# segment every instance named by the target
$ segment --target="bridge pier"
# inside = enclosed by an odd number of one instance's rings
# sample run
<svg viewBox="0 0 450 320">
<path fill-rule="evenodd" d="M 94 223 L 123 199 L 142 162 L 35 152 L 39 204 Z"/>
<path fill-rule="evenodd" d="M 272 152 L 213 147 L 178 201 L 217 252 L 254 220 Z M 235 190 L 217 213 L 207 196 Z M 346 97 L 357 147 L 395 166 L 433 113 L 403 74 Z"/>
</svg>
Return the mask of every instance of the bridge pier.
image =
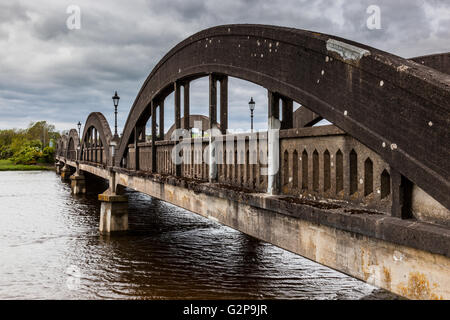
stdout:
<svg viewBox="0 0 450 320">
<path fill-rule="evenodd" d="M 85 194 L 86 192 L 86 182 L 85 176 L 81 173 L 75 173 L 74 175 L 70 176 L 72 194 Z"/>
<path fill-rule="evenodd" d="M 63 166 L 62 162 L 58 161 L 56 161 L 55 164 L 56 170 L 56 174 L 60 175 L 61 173 L 61 169 Z"/>
<path fill-rule="evenodd" d="M 86 192 L 86 181 L 85 177 L 82 172 L 79 168 L 79 164 L 77 160 L 76 162 L 76 169 L 75 173 L 71 176 L 70 175 L 72 195 L 73 194 L 85 194 Z"/>
<path fill-rule="evenodd" d="M 99 231 L 102 233 L 109 233 L 119 231 L 124 231 L 128 230 L 128 196 L 118 194 L 118 190 L 116 185 L 115 174 L 112 170 L 109 173 L 109 188 L 103 193 L 98 195 L 98 198 L 101 202 L 100 218 Z"/>
<path fill-rule="evenodd" d="M 124 231 L 128 230 L 128 197 L 124 195 L 119 195 L 111 193 L 108 193 L 108 189 L 105 193 L 99 195 L 98 198 L 101 202 L 100 220 L 99 229 L 100 233 L 109 233 L 119 231 Z"/>
<path fill-rule="evenodd" d="M 64 164 L 63 168 L 61 170 L 61 179 L 64 181 L 69 181 L 71 175 L 71 171 L 69 167 L 68 168 L 67 164 Z"/>
</svg>

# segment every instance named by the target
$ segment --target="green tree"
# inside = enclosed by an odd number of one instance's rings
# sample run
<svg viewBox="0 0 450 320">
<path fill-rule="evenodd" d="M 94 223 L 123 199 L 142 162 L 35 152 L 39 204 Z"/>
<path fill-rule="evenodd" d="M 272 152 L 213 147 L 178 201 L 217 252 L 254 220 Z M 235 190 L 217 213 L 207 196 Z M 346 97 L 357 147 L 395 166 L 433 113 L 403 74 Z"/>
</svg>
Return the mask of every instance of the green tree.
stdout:
<svg viewBox="0 0 450 320">
<path fill-rule="evenodd" d="M 45 121 L 40 121 L 36 122 L 31 122 L 26 132 L 26 137 L 30 140 L 40 140 L 43 149 L 48 146 L 50 139 L 56 140 L 60 138 L 60 134 L 55 130 L 55 125 L 49 124 Z"/>
<path fill-rule="evenodd" d="M 53 162 L 54 156 L 54 148 L 48 146 L 51 140 L 55 141 L 61 137 L 60 133 L 55 130 L 55 126 L 44 121 L 39 121 L 37 122 L 32 122 L 27 129 L 14 129 L 0 130 L 0 159 L 10 159 L 18 164 L 30 164 L 38 162 Z"/>
</svg>

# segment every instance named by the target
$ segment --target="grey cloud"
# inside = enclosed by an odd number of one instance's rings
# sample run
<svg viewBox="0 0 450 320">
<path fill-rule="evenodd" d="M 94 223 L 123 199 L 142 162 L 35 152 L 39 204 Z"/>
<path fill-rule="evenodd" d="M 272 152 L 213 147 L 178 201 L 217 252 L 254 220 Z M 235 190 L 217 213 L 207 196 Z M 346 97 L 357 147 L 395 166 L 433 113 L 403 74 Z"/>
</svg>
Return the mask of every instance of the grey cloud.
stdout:
<svg viewBox="0 0 450 320">
<path fill-rule="evenodd" d="M 189 20 L 201 18 L 203 15 L 208 14 L 206 6 L 205 1 L 199 0 L 192 1 L 178 0 L 173 1 L 159 0 L 147 0 L 147 4 L 150 9 L 156 14 L 172 15 L 174 20 L 178 19 Z"/>
<path fill-rule="evenodd" d="M 30 18 L 27 12 L 26 7 L 16 2 L 8 3 L 0 3 L 0 24 L 11 23 L 9 22 L 26 21 L 30 19 Z"/>
<path fill-rule="evenodd" d="M 82 0 L 74 2 L 81 7 L 81 30 L 70 30 L 66 28 L 66 8 L 73 2 L 45 0 L 38 1 L 24 0 L 20 2 L 11 1 L 0 4 L 0 98 L 0 127 L 25 126 L 32 120 L 47 120 L 56 124 L 60 130 L 85 119 L 91 111 L 102 111 L 112 124 L 113 118 L 111 96 L 116 89 L 121 97 L 119 108 L 119 127 L 123 126 L 131 106 L 143 82 L 157 62 L 175 45 L 189 35 L 211 26 L 230 23 L 248 23 L 271 24 L 310 30 L 336 35 L 403 56 L 408 57 L 437 52 L 447 51 L 450 35 L 450 19 L 441 12 L 448 12 L 450 5 L 447 1 L 389 1 L 385 0 L 339 1 L 274 0 L 268 1 L 246 0 L 213 1 L 151 0 L 131 2 L 111 1 L 107 3 Z M 267 107 L 267 95 L 264 88 L 235 79 L 231 79 L 229 85 L 230 128 L 249 127 L 248 99 L 253 96 L 256 102 L 255 125 L 257 129 L 266 127 Z M 191 108 L 194 113 L 208 114 L 207 79 L 191 85 Z M 368 30 L 365 24 L 368 16 L 366 9 L 371 3 L 381 7 L 382 30 Z M 173 112 L 167 111 L 167 121 L 173 118 Z M 167 101 L 168 111 L 173 101 L 171 96 Z M 429 7 L 438 8 L 430 13 Z"/>
</svg>

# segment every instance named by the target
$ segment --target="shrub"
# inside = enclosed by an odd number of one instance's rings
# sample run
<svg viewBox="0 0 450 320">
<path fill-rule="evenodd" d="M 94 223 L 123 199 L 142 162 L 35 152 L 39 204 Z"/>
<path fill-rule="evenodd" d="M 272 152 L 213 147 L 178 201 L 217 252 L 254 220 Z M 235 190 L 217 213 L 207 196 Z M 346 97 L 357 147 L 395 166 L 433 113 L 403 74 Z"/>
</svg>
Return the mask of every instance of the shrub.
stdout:
<svg viewBox="0 0 450 320">
<path fill-rule="evenodd" d="M 13 156 L 13 154 L 14 154 L 9 145 L 2 145 L 4 146 L 0 146 L 0 159 L 7 159 Z"/>
<path fill-rule="evenodd" d="M 15 153 L 11 159 L 15 164 L 35 164 L 38 158 L 41 157 L 42 153 L 38 151 L 35 147 L 27 146 L 23 146 L 23 148 L 19 151 Z"/>
<path fill-rule="evenodd" d="M 50 146 L 43 148 L 43 154 L 42 159 L 43 159 L 45 163 L 53 163 L 55 158 L 55 149 L 52 147 L 48 147 Z"/>
</svg>

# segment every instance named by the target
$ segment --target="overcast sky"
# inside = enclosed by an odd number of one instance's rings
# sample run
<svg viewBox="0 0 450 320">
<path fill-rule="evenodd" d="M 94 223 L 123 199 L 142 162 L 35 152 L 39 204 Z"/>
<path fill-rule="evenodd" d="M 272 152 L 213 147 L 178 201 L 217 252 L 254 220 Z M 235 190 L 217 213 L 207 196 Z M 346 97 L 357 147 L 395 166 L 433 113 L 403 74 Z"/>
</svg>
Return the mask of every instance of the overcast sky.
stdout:
<svg viewBox="0 0 450 320">
<path fill-rule="evenodd" d="M 450 51 L 450 1 L 444 0 L 337 1 L 273 0 L 267 1 L 245 0 L 202 1 L 192 0 L 130 0 L 126 1 L 58 0 L 0 0 L 0 128 L 24 128 L 32 121 L 47 120 L 61 130 L 75 127 L 78 121 L 83 122 L 91 111 L 101 111 L 113 126 L 113 109 L 111 97 L 116 89 L 121 97 L 118 116 L 119 128 L 123 126 L 131 106 L 143 82 L 157 62 L 175 45 L 190 35 L 211 26 L 233 23 L 247 23 L 270 24 L 309 30 L 336 35 L 372 46 L 406 58 L 434 53 Z M 230 128 L 245 128 L 249 126 L 247 102 L 252 95 L 256 102 L 256 128 L 265 128 L 267 113 L 267 95 L 263 88 L 235 79 L 229 79 Z M 192 113 L 207 115 L 208 108 L 207 80 L 198 80 L 191 84 L 191 103 Z M 366 20 L 371 15 L 365 12 L 369 5 L 378 5 L 381 10 L 381 30 L 368 30 Z M 65 24 L 69 15 L 66 11 L 69 5 L 77 5 L 81 10 L 81 29 L 69 30 Z M 165 105 L 172 105 L 174 100 L 170 98 Z M 174 112 L 166 111 L 171 117 Z"/>
</svg>

